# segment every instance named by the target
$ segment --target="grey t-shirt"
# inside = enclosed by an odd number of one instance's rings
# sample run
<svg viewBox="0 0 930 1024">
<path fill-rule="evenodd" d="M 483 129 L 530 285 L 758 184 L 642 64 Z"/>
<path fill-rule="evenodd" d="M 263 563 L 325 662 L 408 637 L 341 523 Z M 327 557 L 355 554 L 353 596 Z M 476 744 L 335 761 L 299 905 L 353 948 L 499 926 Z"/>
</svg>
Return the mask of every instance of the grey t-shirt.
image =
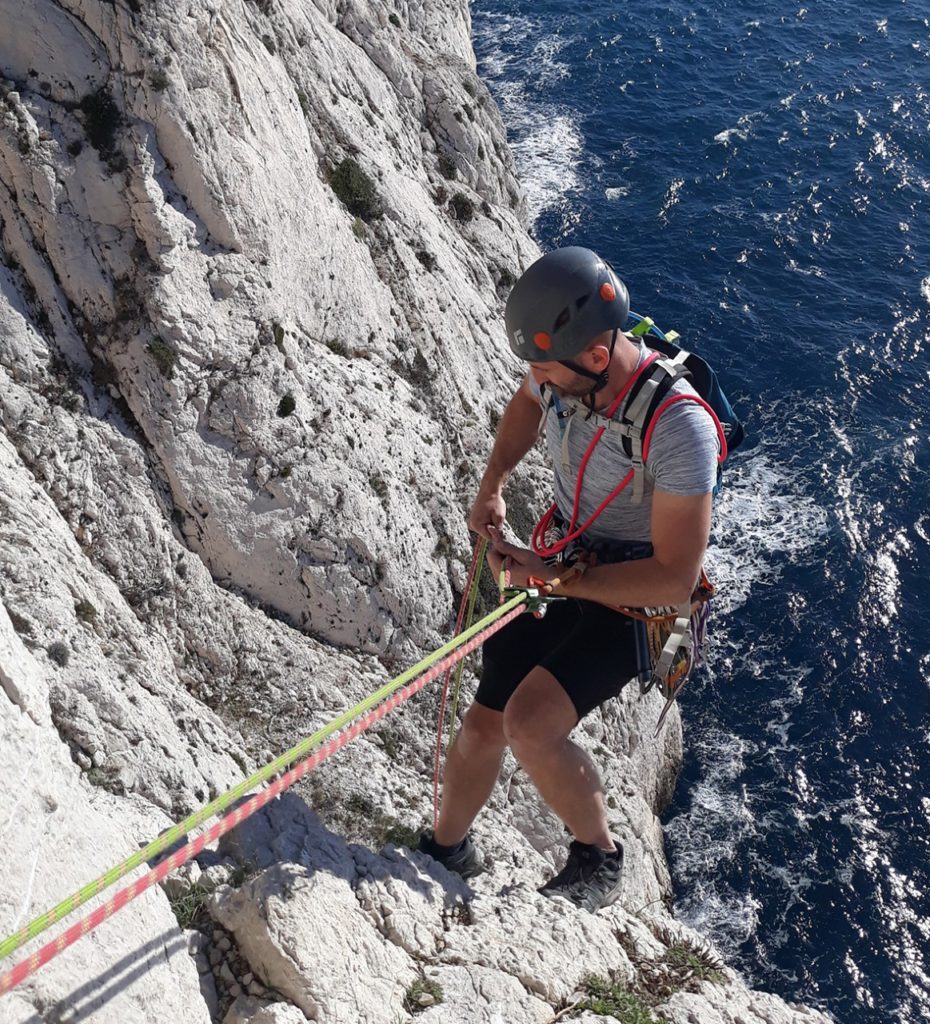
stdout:
<svg viewBox="0 0 930 1024">
<path fill-rule="evenodd" d="M 697 495 L 712 491 L 717 481 L 718 434 L 711 415 L 695 401 L 680 401 L 664 412 L 655 426 L 647 458 L 643 502 L 637 505 L 632 503 L 632 483 L 606 508 L 584 535 L 590 541 L 651 541 L 651 517 L 654 488 L 677 495 Z M 561 425 L 568 431 L 568 472 L 562 465 L 562 436 L 558 415 L 553 407 L 546 414 L 545 431 L 548 450 L 554 466 L 554 495 L 560 514 L 568 522 L 571 517 L 580 462 L 599 426 L 596 417 L 586 420 L 583 412 L 576 412 Z M 631 461 L 624 451 L 621 437 L 612 431 L 605 431 L 588 462 L 582 485 L 576 528 L 582 524 L 631 469 Z M 687 381 L 679 380 L 672 387 L 668 395 L 697 394 Z M 539 388 L 528 374 L 529 389 L 542 402 Z M 641 344 L 639 363 L 651 352 Z M 619 420 L 625 401 L 612 418 Z"/>
</svg>

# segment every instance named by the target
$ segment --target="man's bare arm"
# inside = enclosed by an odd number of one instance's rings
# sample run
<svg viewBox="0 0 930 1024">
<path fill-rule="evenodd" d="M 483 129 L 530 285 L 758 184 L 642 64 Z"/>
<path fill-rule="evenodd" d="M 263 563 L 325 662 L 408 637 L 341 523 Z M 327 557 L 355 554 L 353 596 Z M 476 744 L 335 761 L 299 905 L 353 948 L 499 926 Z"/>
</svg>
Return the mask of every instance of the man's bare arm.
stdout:
<svg viewBox="0 0 930 1024">
<path fill-rule="evenodd" d="M 654 491 L 651 523 L 653 555 L 647 559 L 592 567 L 581 578 L 570 581 L 562 593 L 614 607 L 622 606 L 635 607 L 677 605 L 689 600 L 697 582 L 709 537 L 713 495 L 680 496 L 658 490 Z"/>
<path fill-rule="evenodd" d="M 506 507 L 502 494 L 504 486 L 514 469 L 530 449 L 536 440 L 541 411 L 539 403 L 525 379 L 508 404 L 501 419 L 493 448 L 474 503 L 468 518 L 469 529 L 491 540 L 488 526 L 502 527 L 506 514 Z"/>
<path fill-rule="evenodd" d="M 689 600 L 697 581 L 708 541 L 711 517 L 712 495 L 680 496 L 656 490 L 653 497 L 652 517 L 653 555 L 646 559 L 591 567 L 583 576 L 570 579 L 566 586 L 555 589 L 556 594 L 594 601 L 610 607 L 644 607 L 677 605 Z M 498 572 L 504 555 L 511 559 L 512 578 L 515 585 L 523 585 L 529 575 L 551 580 L 557 573 L 532 552 L 504 541 L 502 535 L 492 527 L 490 533 L 494 546 L 489 556 L 493 572 Z"/>
</svg>

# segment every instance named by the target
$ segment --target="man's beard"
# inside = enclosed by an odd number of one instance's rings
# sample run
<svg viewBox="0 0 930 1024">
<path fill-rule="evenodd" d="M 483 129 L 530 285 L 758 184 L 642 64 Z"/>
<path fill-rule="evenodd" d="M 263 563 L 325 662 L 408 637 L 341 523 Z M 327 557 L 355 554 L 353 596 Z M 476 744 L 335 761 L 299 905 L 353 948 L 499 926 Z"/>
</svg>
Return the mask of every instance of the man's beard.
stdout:
<svg viewBox="0 0 930 1024">
<path fill-rule="evenodd" d="M 565 384 L 555 385 L 550 382 L 548 386 L 560 396 L 568 397 L 585 398 L 591 393 L 593 382 L 576 373 L 572 380 Z"/>
</svg>

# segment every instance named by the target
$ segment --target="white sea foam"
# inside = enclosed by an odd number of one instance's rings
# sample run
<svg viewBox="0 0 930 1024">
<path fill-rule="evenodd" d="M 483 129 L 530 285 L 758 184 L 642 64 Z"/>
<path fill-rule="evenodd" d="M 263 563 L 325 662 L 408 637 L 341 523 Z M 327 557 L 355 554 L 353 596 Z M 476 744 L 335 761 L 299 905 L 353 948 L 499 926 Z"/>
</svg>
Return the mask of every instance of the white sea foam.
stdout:
<svg viewBox="0 0 930 1024">
<path fill-rule="evenodd" d="M 579 186 L 579 167 L 583 145 L 576 111 L 531 99 L 530 86 L 548 86 L 571 75 L 571 67 L 559 57 L 573 39 L 543 33 L 537 20 L 499 15 L 474 20 L 473 32 L 483 54 L 480 70 L 483 78 L 491 84 L 507 125 L 518 174 L 524 189 L 531 221 L 535 221 L 543 211 L 557 204 L 563 196 Z M 519 53 L 509 40 L 539 38 L 529 55 Z M 532 82 L 516 68 L 520 63 L 532 69 Z"/>
<path fill-rule="evenodd" d="M 749 138 L 755 122 L 763 116 L 762 111 L 755 111 L 739 117 L 735 126 L 718 133 L 713 140 L 718 143 L 729 146 L 734 139 L 745 140 Z"/>
<path fill-rule="evenodd" d="M 583 140 L 572 113 L 552 110 L 540 116 L 540 112 L 524 118 L 522 124 L 514 126 L 516 136 L 512 145 L 519 175 L 525 191 L 531 219 L 535 220 L 543 211 L 557 203 L 561 197 L 579 185 L 578 171 L 583 145 Z"/>
<path fill-rule="evenodd" d="M 681 190 L 684 184 L 684 179 L 674 179 L 670 184 L 663 199 L 663 202 L 658 214 L 658 220 L 662 223 L 667 223 L 669 213 L 672 208 L 677 205 L 680 200 L 680 196 Z"/>
<path fill-rule="evenodd" d="M 717 501 L 715 516 L 717 522 L 727 524 L 724 536 L 714 538 L 707 552 L 708 571 L 722 593 L 717 606 L 728 613 L 745 603 L 754 584 L 766 584 L 778 580 L 785 561 L 796 561 L 818 545 L 827 532 L 827 514 L 809 497 L 803 494 L 789 471 L 777 470 L 766 454 L 757 450 L 750 459 L 727 468 L 725 484 Z"/>
<path fill-rule="evenodd" d="M 611 201 L 629 196 L 630 188 L 625 186 L 613 186 L 605 189 L 605 197 Z"/>
<path fill-rule="evenodd" d="M 921 281 L 920 289 L 921 295 L 929 304 L 930 302 L 930 275 Z"/>
</svg>

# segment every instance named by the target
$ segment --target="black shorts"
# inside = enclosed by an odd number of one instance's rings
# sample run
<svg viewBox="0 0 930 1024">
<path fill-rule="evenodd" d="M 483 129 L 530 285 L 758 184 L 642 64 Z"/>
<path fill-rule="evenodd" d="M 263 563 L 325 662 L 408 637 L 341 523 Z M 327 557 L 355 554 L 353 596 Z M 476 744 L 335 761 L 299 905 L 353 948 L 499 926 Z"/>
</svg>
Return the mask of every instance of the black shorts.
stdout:
<svg viewBox="0 0 930 1024">
<path fill-rule="evenodd" d="M 592 601 L 570 599 L 551 602 L 542 620 L 526 612 L 488 640 L 483 646 L 483 669 L 475 700 L 491 710 L 502 711 L 519 684 L 535 666 L 544 667 L 556 678 L 573 703 L 579 719 L 610 698 L 618 695 L 627 682 L 651 671 L 644 623 Z"/>
</svg>

